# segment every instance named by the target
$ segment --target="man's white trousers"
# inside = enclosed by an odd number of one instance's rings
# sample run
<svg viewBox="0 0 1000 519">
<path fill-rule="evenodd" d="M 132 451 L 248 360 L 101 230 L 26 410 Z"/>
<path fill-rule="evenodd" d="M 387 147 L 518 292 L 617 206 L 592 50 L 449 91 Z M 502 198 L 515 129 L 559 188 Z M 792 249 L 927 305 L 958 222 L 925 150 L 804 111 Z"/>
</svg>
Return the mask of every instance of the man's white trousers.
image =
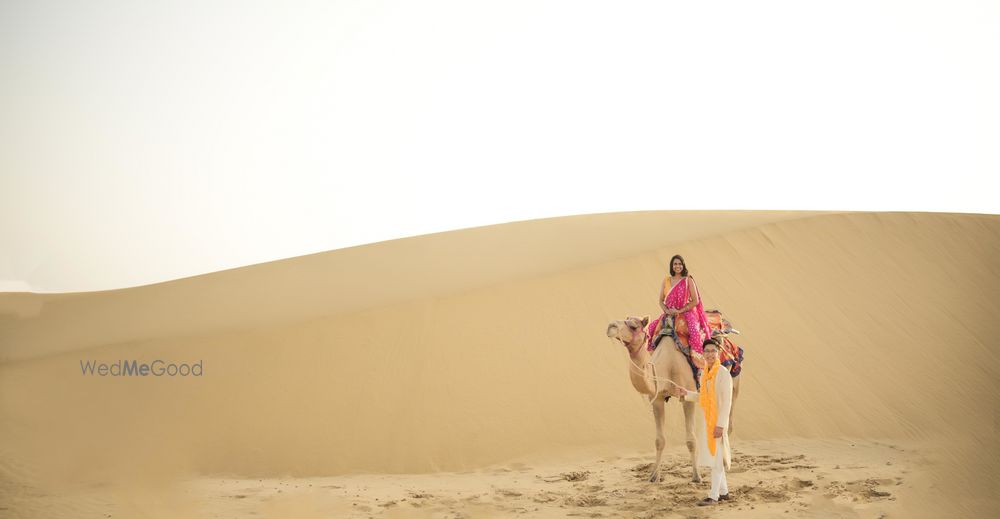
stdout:
<svg viewBox="0 0 1000 519">
<path fill-rule="evenodd" d="M 723 445 L 721 439 L 717 439 L 716 452 L 711 467 L 711 489 L 708 497 L 718 500 L 719 496 L 729 494 L 726 478 L 724 463 Z"/>
</svg>

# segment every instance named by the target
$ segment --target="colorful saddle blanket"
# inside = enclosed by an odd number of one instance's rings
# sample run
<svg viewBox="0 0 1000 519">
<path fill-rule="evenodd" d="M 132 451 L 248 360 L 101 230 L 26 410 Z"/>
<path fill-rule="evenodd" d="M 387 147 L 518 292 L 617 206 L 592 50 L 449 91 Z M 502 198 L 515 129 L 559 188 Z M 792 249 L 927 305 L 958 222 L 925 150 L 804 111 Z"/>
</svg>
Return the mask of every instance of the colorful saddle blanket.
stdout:
<svg viewBox="0 0 1000 519">
<path fill-rule="evenodd" d="M 705 310 L 713 337 L 720 340 L 720 363 L 728 369 L 734 378 L 741 373 L 741 366 L 744 356 L 744 350 L 729 339 L 729 334 L 740 334 L 724 316 L 717 310 Z M 648 339 L 647 349 L 652 352 L 663 339 L 669 337 L 678 349 L 686 356 L 695 376 L 696 382 L 698 381 L 698 364 L 703 364 L 700 354 L 696 353 L 697 360 L 693 358 L 691 349 L 685 336 L 686 326 L 681 319 L 681 334 L 676 333 L 675 326 L 675 318 L 664 314 L 661 319 L 650 324 L 647 331 Z"/>
</svg>

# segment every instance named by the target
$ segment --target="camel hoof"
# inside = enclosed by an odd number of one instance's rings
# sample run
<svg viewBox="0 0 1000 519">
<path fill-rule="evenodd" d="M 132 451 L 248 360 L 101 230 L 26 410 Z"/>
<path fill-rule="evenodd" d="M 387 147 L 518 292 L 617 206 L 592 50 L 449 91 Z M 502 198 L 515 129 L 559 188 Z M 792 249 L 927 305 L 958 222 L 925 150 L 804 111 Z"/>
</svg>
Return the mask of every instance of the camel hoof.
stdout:
<svg viewBox="0 0 1000 519">
<path fill-rule="evenodd" d="M 660 476 L 658 472 L 653 472 L 650 477 L 649 480 L 650 483 L 659 483 L 660 481 Z"/>
<path fill-rule="evenodd" d="M 700 483 L 702 482 L 702 478 L 697 474 L 695 474 L 692 479 L 692 482 L 695 483 Z"/>
</svg>

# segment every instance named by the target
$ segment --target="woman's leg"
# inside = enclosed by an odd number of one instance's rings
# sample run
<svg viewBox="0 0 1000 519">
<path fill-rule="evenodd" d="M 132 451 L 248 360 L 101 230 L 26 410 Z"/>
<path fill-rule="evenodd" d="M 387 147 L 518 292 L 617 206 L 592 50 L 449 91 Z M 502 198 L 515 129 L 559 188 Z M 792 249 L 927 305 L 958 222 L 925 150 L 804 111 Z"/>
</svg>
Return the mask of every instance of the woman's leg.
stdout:
<svg viewBox="0 0 1000 519">
<path fill-rule="evenodd" d="M 649 324 L 646 331 L 647 335 L 647 351 L 653 351 L 653 342 L 661 330 L 662 328 L 662 321 L 665 314 L 661 314 L 659 318 Z"/>
<path fill-rule="evenodd" d="M 702 332 L 702 327 L 696 313 L 692 310 L 684 314 L 684 318 L 687 325 L 688 335 L 688 343 L 691 349 L 701 354 L 703 351 L 704 342 L 706 338 Z"/>
</svg>

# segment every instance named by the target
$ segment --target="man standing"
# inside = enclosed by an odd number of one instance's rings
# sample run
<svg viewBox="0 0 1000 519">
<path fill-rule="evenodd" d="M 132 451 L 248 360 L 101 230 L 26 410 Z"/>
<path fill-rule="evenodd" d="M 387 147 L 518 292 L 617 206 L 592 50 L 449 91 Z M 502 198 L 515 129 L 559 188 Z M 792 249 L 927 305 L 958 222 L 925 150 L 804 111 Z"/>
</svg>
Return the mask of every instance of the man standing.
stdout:
<svg viewBox="0 0 1000 519">
<path fill-rule="evenodd" d="M 697 456 L 700 461 L 709 461 L 711 468 L 711 487 L 708 497 L 696 503 L 700 506 L 707 506 L 729 498 L 725 471 L 729 468 L 731 456 L 727 429 L 731 410 L 733 381 L 728 369 L 721 367 L 719 356 L 719 345 L 716 338 L 711 338 L 704 343 L 705 368 L 702 373 L 700 381 L 700 393 L 677 386 L 676 391 L 683 400 L 699 403 L 702 412 L 696 414 L 696 434 L 698 438 Z"/>
</svg>

